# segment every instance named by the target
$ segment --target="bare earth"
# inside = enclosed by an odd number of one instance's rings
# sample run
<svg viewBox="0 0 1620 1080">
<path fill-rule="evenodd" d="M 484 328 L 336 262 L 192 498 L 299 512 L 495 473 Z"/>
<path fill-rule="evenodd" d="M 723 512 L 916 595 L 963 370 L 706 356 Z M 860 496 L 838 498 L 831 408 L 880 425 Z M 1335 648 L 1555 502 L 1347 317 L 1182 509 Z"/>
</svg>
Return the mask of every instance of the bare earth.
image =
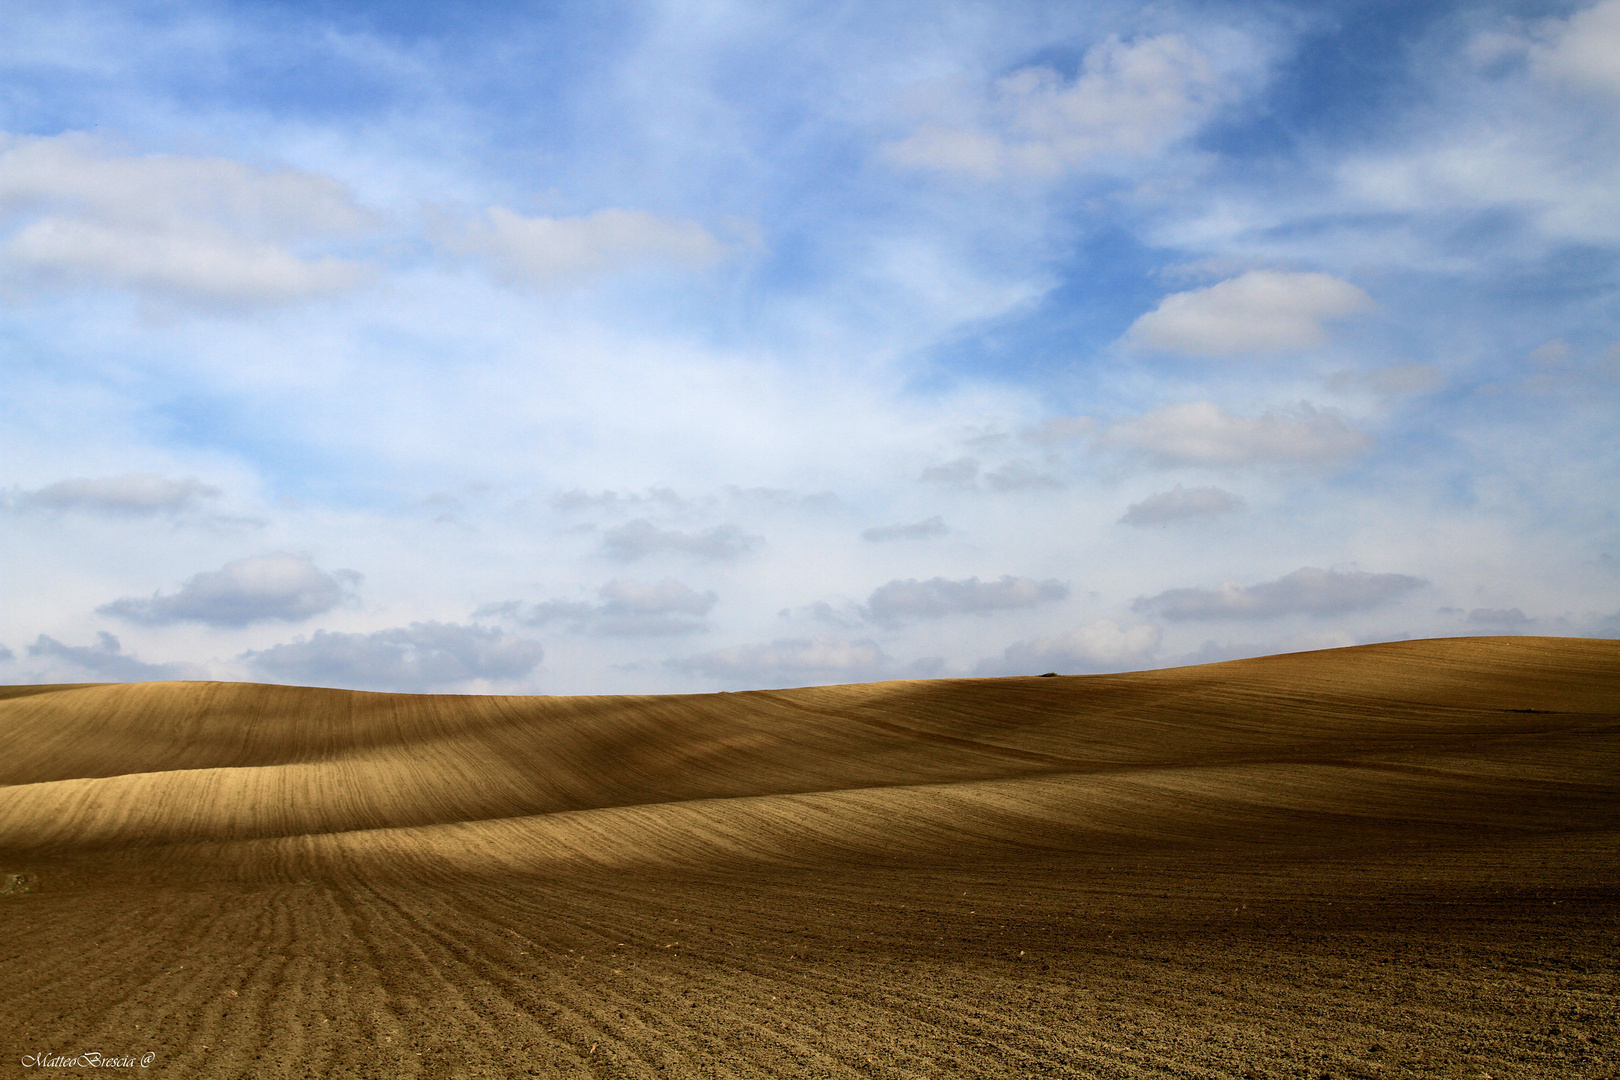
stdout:
<svg viewBox="0 0 1620 1080">
<path fill-rule="evenodd" d="M 29 876 L 0 898 L 0 1075 L 104 1075 L 108 1069 L 32 1067 L 34 1057 L 153 1054 L 147 1075 L 341 1077 L 1571 1077 L 1620 1077 L 1620 641 L 1494 637 L 1397 643 L 1130 675 L 928 681 L 717 695 L 588 698 L 413 696 L 238 684 L 183 683 L 0 688 L 0 871 Z"/>
</svg>

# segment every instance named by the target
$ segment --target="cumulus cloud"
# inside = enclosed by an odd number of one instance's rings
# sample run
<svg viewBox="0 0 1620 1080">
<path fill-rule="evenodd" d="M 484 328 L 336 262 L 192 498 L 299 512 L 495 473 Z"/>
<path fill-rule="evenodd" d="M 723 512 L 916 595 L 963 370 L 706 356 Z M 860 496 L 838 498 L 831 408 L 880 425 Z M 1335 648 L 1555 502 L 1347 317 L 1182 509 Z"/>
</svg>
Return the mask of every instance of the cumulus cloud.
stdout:
<svg viewBox="0 0 1620 1080">
<path fill-rule="evenodd" d="M 1049 178 L 1114 159 L 1153 155 L 1192 131 L 1225 96 L 1224 84 L 1208 57 L 1177 33 L 1125 42 L 1113 37 L 1088 51 L 1073 82 L 1048 67 L 1025 67 L 997 80 L 983 98 L 948 103 L 949 116 L 935 116 L 907 138 L 884 146 L 879 155 L 891 165 L 953 173 L 984 180 L 1012 177 Z"/>
<path fill-rule="evenodd" d="M 746 534 L 736 525 L 720 525 L 695 534 L 659 529 L 646 519 L 637 519 L 603 533 L 603 549 L 611 557 L 625 561 L 633 561 L 655 553 L 667 551 L 691 555 L 706 559 L 723 560 L 735 558 L 757 547 L 763 538 Z"/>
<path fill-rule="evenodd" d="M 1427 584 L 1422 579 L 1400 574 L 1325 570 L 1306 566 L 1275 581 L 1248 586 L 1230 581 L 1215 589 L 1186 588 L 1170 590 L 1151 597 L 1139 598 L 1133 605 L 1133 610 L 1156 613 L 1173 621 L 1225 619 L 1253 620 L 1300 614 L 1323 617 L 1368 609 Z"/>
<path fill-rule="evenodd" d="M 371 224 L 371 216 L 357 205 L 343 185 L 328 177 L 292 169 L 267 171 L 225 159 L 160 155 L 118 155 L 93 136 L 70 133 L 56 136 L 0 136 L 0 212 L 16 226 L 0 247 L 0 261 L 15 275 L 43 285 L 127 288 L 154 297 L 201 305 L 227 307 L 284 304 L 337 293 L 355 286 L 363 276 L 360 265 L 333 256 L 299 251 L 300 245 L 350 234 Z"/>
<path fill-rule="evenodd" d="M 1139 317 L 1128 330 L 1127 339 L 1150 348 L 1196 356 L 1231 356 L 1299 350 L 1321 344 L 1328 337 L 1325 323 L 1369 309 L 1373 302 L 1360 288 L 1325 274 L 1254 270 L 1237 277 L 1203 288 L 1172 294 L 1163 299 L 1155 310 Z"/>
<path fill-rule="evenodd" d="M 868 599 L 863 611 L 869 620 L 880 623 L 893 623 L 908 619 L 934 618 L 963 613 L 980 613 L 1029 607 L 1066 598 L 1069 593 L 1068 587 L 1055 579 L 1040 580 L 1004 575 L 998 581 L 982 582 L 976 577 L 953 581 L 939 576 L 922 582 L 916 579 L 893 580 L 877 588 Z"/>
<path fill-rule="evenodd" d="M 45 661 L 47 668 L 43 675 L 70 681 L 80 674 L 88 674 L 99 680 L 122 682 L 159 681 L 198 676 L 192 665 L 146 663 L 123 651 L 118 637 L 104 631 L 97 634 L 97 644 L 90 646 L 70 646 L 43 634 L 27 649 L 28 655 Z"/>
<path fill-rule="evenodd" d="M 1130 506 L 1121 519 L 1121 523 L 1139 526 L 1164 525 L 1222 515 L 1243 509 L 1246 505 L 1242 497 L 1215 487 L 1184 488 L 1179 483 L 1172 490 L 1158 493 Z"/>
<path fill-rule="evenodd" d="M 486 260 L 497 277 L 511 283 L 541 288 L 565 287 L 593 277 L 648 264 L 700 269 L 725 257 L 729 248 L 696 222 L 661 218 L 643 211 L 609 208 L 579 217 L 525 217 L 501 207 L 490 207 L 483 222 L 476 223 L 450 244 L 453 251 Z"/>
<path fill-rule="evenodd" d="M 512 636 L 499 629 L 432 621 L 362 634 L 318 631 L 308 639 L 245 652 L 240 658 L 263 677 L 278 681 L 361 689 L 410 692 L 452 686 L 474 680 L 506 681 L 530 674 L 543 660 L 543 647 L 536 641 Z"/>
<path fill-rule="evenodd" d="M 653 584 L 618 578 L 599 588 L 600 603 L 556 599 L 526 606 L 516 601 L 484 606 L 475 613 L 475 617 L 504 616 L 530 626 L 540 626 L 555 622 L 567 623 L 571 630 L 612 636 L 641 637 L 681 635 L 706 630 L 703 620 L 719 600 L 714 591 L 699 593 L 678 580 L 667 577 Z"/>
<path fill-rule="evenodd" d="M 353 570 L 322 571 L 309 557 L 283 553 L 245 558 L 225 565 L 220 570 L 195 574 L 173 594 L 156 593 L 150 598 L 122 598 L 97 609 L 99 613 L 117 616 L 143 625 L 163 625 L 181 622 L 198 622 L 219 627 L 239 627 L 261 621 L 296 621 L 329 611 L 345 600 L 362 576 Z"/>
<path fill-rule="evenodd" d="M 937 515 L 913 524 L 900 524 L 870 528 L 863 531 L 862 538 L 870 542 L 884 542 L 896 540 L 922 539 L 945 534 L 949 531 L 941 516 Z"/>
<path fill-rule="evenodd" d="M 1001 657 L 983 660 L 975 667 L 975 674 L 984 676 L 1041 674 L 1050 671 L 1067 674 L 1115 670 L 1147 662 L 1160 645 L 1161 631 L 1151 623 L 1124 627 L 1111 620 L 1102 620 L 1057 636 L 1021 641 L 1007 647 Z"/>
<path fill-rule="evenodd" d="M 1163 466 L 1191 465 L 1237 467 L 1255 465 L 1328 466 L 1371 446 L 1370 438 L 1349 426 L 1336 412 L 1302 402 L 1291 410 L 1249 417 L 1232 414 L 1217 404 L 1205 401 L 1166 406 L 1142 416 L 1109 424 L 1095 437 L 1098 445 L 1127 447 L 1144 453 Z"/>
<path fill-rule="evenodd" d="M 938 670 L 938 661 L 925 661 L 902 668 L 878 645 L 869 639 L 851 640 L 824 637 L 809 639 L 780 639 L 767 643 L 743 645 L 666 662 L 669 668 L 689 674 L 707 676 L 728 685 L 756 686 L 767 685 L 804 685 L 881 680 L 905 675 L 922 676 Z"/>
<path fill-rule="evenodd" d="M 65 479 L 34 490 L 17 492 L 6 501 L 15 509 L 80 510 L 117 515 L 144 516 L 175 513 L 194 508 L 202 501 L 217 498 L 221 493 L 219 488 L 205 484 L 193 477 L 174 479 L 155 473 L 129 473 L 113 477 L 85 477 Z"/>
</svg>

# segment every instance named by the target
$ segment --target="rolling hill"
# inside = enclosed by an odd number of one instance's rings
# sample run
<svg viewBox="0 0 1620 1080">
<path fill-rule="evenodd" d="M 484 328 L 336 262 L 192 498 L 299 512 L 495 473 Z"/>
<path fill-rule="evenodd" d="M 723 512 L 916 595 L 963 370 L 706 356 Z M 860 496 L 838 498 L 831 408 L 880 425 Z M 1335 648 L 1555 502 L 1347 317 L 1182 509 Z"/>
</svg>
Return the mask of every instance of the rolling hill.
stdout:
<svg viewBox="0 0 1620 1080">
<path fill-rule="evenodd" d="M 181 1076 L 670 1076 L 1616 1076 L 1620 1050 L 1620 641 L 1487 637 L 1404 642 L 1121 675 L 920 681 L 709 695 L 574 698 L 395 695 L 281 686 L 186 682 L 0 687 L 0 869 L 18 877 L 0 903 L 8 1069 L 29 1053 L 145 1053 Z"/>
</svg>

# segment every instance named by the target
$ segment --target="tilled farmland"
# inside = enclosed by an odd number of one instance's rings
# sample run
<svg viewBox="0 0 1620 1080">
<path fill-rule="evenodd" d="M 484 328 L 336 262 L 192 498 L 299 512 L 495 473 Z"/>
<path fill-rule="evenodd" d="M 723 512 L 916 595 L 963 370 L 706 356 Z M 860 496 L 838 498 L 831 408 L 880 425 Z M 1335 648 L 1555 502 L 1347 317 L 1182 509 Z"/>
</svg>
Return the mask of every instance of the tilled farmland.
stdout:
<svg viewBox="0 0 1620 1080">
<path fill-rule="evenodd" d="M 7 1073 L 103 1074 L 89 1055 L 149 1060 L 144 1070 L 182 1076 L 661 1077 L 1617 1077 L 1620 1058 L 1620 642 L 1495 637 L 1397 643 L 1127 675 L 927 681 L 682 697 L 514 698 L 390 695 L 245 684 L 174 683 L 4 688 L 0 706 L 0 952 L 6 975 L 0 1065 Z"/>
</svg>

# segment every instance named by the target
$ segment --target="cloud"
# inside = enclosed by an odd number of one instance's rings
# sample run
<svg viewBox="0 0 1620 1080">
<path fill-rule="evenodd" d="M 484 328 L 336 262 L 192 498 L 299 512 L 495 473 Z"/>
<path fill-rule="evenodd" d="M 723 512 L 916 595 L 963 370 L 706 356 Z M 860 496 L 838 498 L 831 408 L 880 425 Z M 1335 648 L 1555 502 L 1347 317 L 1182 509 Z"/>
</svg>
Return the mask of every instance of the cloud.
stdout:
<svg viewBox="0 0 1620 1080">
<path fill-rule="evenodd" d="M 605 552 L 616 559 L 631 561 L 659 552 L 668 551 L 692 555 L 705 559 L 722 560 L 735 558 L 752 550 L 762 541 L 761 537 L 747 535 L 736 525 L 720 525 L 696 534 L 659 529 L 646 519 L 637 519 L 605 532 L 602 545 Z"/>
<path fill-rule="evenodd" d="M 945 464 L 924 468 L 918 478 L 921 482 L 955 484 L 969 486 L 973 485 L 978 477 L 979 469 L 979 462 L 972 458 L 962 458 Z"/>
<path fill-rule="evenodd" d="M 1376 368 L 1364 371 L 1347 370 L 1334 373 L 1326 381 L 1328 388 L 1337 392 L 1364 391 L 1382 398 L 1393 399 L 1421 393 L 1435 387 L 1441 380 L 1441 374 L 1435 366 L 1424 364 L 1409 364 Z"/>
<path fill-rule="evenodd" d="M 569 624 L 572 630 L 611 636 L 636 637 L 668 636 L 700 632 L 708 628 L 702 620 L 719 600 L 713 591 L 699 593 L 674 578 L 667 577 L 653 584 L 627 579 L 615 579 L 599 588 L 600 604 L 556 599 L 527 606 L 516 601 L 487 605 L 474 613 L 474 617 L 496 616 L 510 618 L 525 625 L 540 626 L 557 621 Z"/>
<path fill-rule="evenodd" d="M 553 508 L 565 511 L 608 508 L 624 505 L 654 504 L 668 509 L 683 509 L 692 505 L 692 500 L 683 497 L 669 488 L 653 487 L 647 489 L 645 494 L 632 492 L 622 493 L 608 489 L 594 495 L 582 489 L 574 489 L 555 493 L 549 501 Z"/>
<path fill-rule="evenodd" d="M 868 681 L 894 677 L 897 667 L 892 658 L 870 639 L 850 640 L 823 637 L 811 639 L 779 639 L 766 644 L 743 645 L 665 662 L 667 667 L 689 674 L 704 675 L 731 685 L 802 685 L 820 683 Z"/>
<path fill-rule="evenodd" d="M 950 103 L 956 117 L 938 117 L 921 125 L 913 135 L 882 147 L 880 157 L 890 165 L 958 174 L 982 180 L 1016 177 L 1050 178 L 1113 159 L 1153 155 L 1192 131 L 1226 95 L 1225 86 L 1208 57 L 1177 33 L 1124 42 L 1113 37 L 1087 51 L 1075 80 L 1069 83 L 1048 67 L 1025 67 L 997 80 L 983 99 Z"/>
<path fill-rule="evenodd" d="M 299 253 L 294 246 L 353 233 L 373 223 L 341 184 L 328 177 L 292 169 L 268 171 L 225 159 L 167 155 L 119 156 L 93 136 L 70 133 L 50 137 L 0 136 L 0 214 L 24 222 L 0 246 L 0 261 L 26 281 L 53 286 L 127 288 L 150 296 L 203 306 L 230 307 L 285 304 L 346 291 L 363 279 L 360 265 L 328 255 Z"/>
<path fill-rule="evenodd" d="M 197 677 L 197 670 L 190 664 L 146 664 L 123 652 L 118 637 L 104 631 L 98 633 L 96 646 L 70 646 L 43 634 L 26 650 L 30 656 L 67 665 L 69 670 L 87 673 L 99 679 L 122 682 L 157 681 Z M 65 671 L 60 667 L 51 667 L 48 672 L 60 676 Z"/>
<path fill-rule="evenodd" d="M 985 487 L 1000 492 L 1035 489 L 1058 489 L 1063 487 L 1062 482 L 1051 476 L 1036 472 L 1026 462 L 1014 461 L 982 474 Z M 945 484 L 974 488 L 981 476 L 979 463 L 976 459 L 964 457 L 948 463 L 925 468 L 918 477 L 921 482 Z"/>
<path fill-rule="evenodd" d="M 984 474 L 983 479 L 989 488 L 996 491 L 1009 491 L 1039 489 L 1060 489 L 1064 486 L 1061 481 L 1048 475 L 1037 473 L 1024 462 L 1011 462 Z"/>
<path fill-rule="evenodd" d="M 1532 622 L 1521 609 L 1486 609 L 1480 608 L 1468 612 L 1467 620 L 1470 624 L 1490 626 L 1501 628 L 1527 628 Z"/>
<path fill-rule="evenodd" d="M 1155 613 L 1173 621 L 1224 619 L 1263 619 L 1296 614 L 1327 617 L 1370 608 L 1427 584 L 1422 579 L 1400 574 L 1375 574 L 1357 571 L 1342 572 L 1304 567 L 1275 581 L 1249 586 L 1230 581 L 1217 589 L 1178 588 L 1135 601 L 1132 610 Z"/>
<path fill-rule="evenodd" d="M 1620 94 L 1620 0 L 1603 0 L 1598 3 L 1563 20 L 1550 21 L 1542 26 L 1542 40 L 1530 48 L 1532 70 L 1544 78 L 1555 78 L 1609 93 Z"/>
<path fill-rule="evenodd" d="M 1124 524 L 1139 526 L 1163 525 L 1216 516 L 1241 510 L 1247 505 L 1239 496 L 1218 488 L 1206 487 L 1186 489 L 1179 484 L 1172 490 L 1155 494 L 1129 507 L 1120 520 Z"/>
<path fill-rule="evenodd" d="M 362 577 L 353 570 L 321 571 L 307 555 L 275 554 L 245 558 L 225 565 L 221 570 L 196 574 L 171 595 L 154 594 L 150 599 L 125 597 L 96 609 L 98 613 L 112 615 L 145 625 L 163 625 L 181 622 L 198 622 L 219 627 L 239 627 L 262 621 L 297 621 L 331 610 L 344 600 Z"/>
<path fill-rule="evenodd" d="M 895 540 L 923 539 L 948 533 L 949 531 L 941 516 L 936 515 L 922 521 L 907 525 L 894 525 L 870 528 L 863 531 L 862 538 L 870 542 L 885 542 Z"/>
<path fill-rule="evenodd" d="M 1140 417 L 1114 422 L 1103 429 L 1096 439 L 1101 446 L 1123 446 L 1143 452 L 1163 466 L 1191 465 L 1236 467 L 1262 464 L 1317 466 L 1330 465 L 1372 445 L 1370 438 L 1347 425 L 1335 411 L 1317 408 L 1303 401 L 1291 410 L 1248 417 L 1232 414 L 1211 401 L 1168 405 Z"/>
<path fill-rule="evenodd" d="M 32 491 L 20 491 L 7 500 L 10 506 L 20 509 L 68 510 L 73 509 L 117 515 L 141 516 L 176 513 L 196 506 L 200 501 L 217 498 L 222 491 L 193 477 L 175 480 L 157 473 L 128 473 L 119 476 L 91 478 L 87 477 L 65 479 Z"/>
<path fill-rule="evenodd" d="M 1029 607 L 1066 598 L 1069 593 L 1068 587 L 1055 579 L 1040 581 L 1030 578 L 1005 575 L 996 581 L 982 582 L 976 577 L 955 581 L 937 577 L 924 581 L 912 579 L 890 581 L 876 589 L 869 597 L 864 609 L 867 619 L 879 623 L 891 623 L 913 618 L 934 618 L 963 613 L 979 613 Z"/>
<path fill-rule="evenodd" d="M 497 277 L 507 282 L 540 288 L 568 287 L 593 277 L 649 264 L 694 269 L 711 265 L 728 254 L 729 248 L 696 222 L 660 218 L 643 211 L 608 208 L 578 217 L 524 217 L 499 206 L 488 209 L 485 221 L 474 224 L 449 245 L 454 252 L 486 260 Z"/>
<path fill-rule="evenodd" d="M 1053 671 L 1066 674 L 1114 670 L 1147 662 L 1159 646 L 1162 634 L 1158 627 L 1151 624 L 1123 627 L 1111 620 L 1102 620 L 1057 636 L 1018 642 L 1006 648 L 1002 657 L 981 661 L 975 668 L 975 675 L 1030 675 Z"/>
<path fill-rule="evenodd" d="M 473 680 L 507 681 L 529 675 L 543 660 L 543 647 L 536 641 L 510 636 L 500 629 L 432 621 L 367 633 L 338 633 L 319 630 L 310 638 L 243 653 L 241 658 L 263 677 L 306 684 L 404 692 L 451 686 Z"/>
<path fill-rule="evenodd" d="M 1163 299 L 1155 310 L 1139 317 L 1128 330 L 1127 339 L 1150 348 L 1196 356 L 1231 356 L 1292 351 L 1316 346 L 1327 340 L 1325 321 L 1342 318 L 1372 308 L 1372 301 L 1360 288 L 1325 274 L 1254 270 L 1237 277 L 1203 288 L 1172 294 Z"/>
</svg>

